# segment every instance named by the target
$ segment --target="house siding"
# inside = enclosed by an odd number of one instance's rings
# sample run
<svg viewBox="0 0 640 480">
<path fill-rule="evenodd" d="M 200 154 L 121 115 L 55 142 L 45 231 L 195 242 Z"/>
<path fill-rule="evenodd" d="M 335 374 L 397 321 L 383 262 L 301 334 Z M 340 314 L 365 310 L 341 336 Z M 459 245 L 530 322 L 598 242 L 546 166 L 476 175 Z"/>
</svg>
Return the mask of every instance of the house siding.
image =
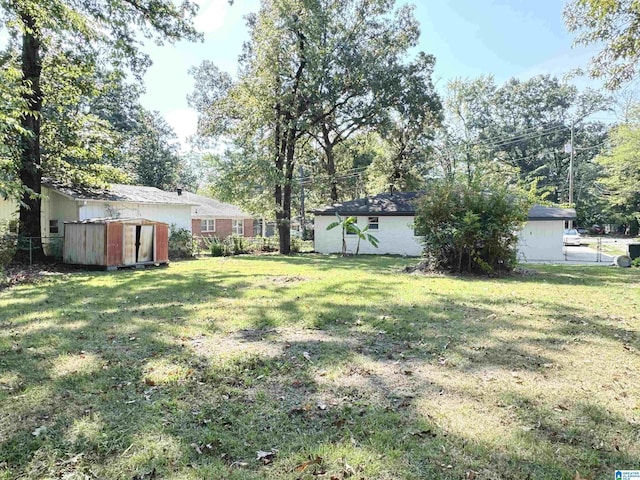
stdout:
<svg viewBox="0 0 640 480">
<path fill-rule="evenodd" d="M 120 217 L 125 218 L 129 217 L 140 218 L 166 223 L 186 230 L 192 232 L 191 209 L 191 205 L 148 204 L 125 202 L 98 202 L 87 200 L 79 209 L 79 220 L 83 220 L 95 218 L 114 217 Z"/>
<path fill-rule="evenodd" d="M 10 200 L 5 200 L 0 197 L 0 221 L 7 221 L 14 220 L 18 218 L 18 205 L 16 201 Z"/>
<path fill-rule="evenodd" d="M 390 254 L 412 256 L 421 256 L 422 248 L 420 244 L 420 237 L 414 236 L 413 224 L 414 216 L 379 216 L 379 229 L 369 231 L 380 241 L 377 249 L 368 242 L 363 240 L 360 244 L 360 254 Z M 342 236 L 341 229 L 337 227 L 331 230 L 326 230 L 327 226 L 336 220 L 335 216 L 316 215 L 315 219 L 314 246 L 316 253 L 340 253 L 342 248 Z M 347 253 L 355 253 L 357 246 L 357 236 L 346 235 Z M 368 216 L 358 216 L 358 225 L 364 228 L 368 221 Z"/>
<path fill-rule="evenodd" d="M 546 221 L 536 220 L 532 220 L 527 222 L 518 233 L 518 260 L 522 262 L 543 261 L 564 261 L 563 242 L 564 220 L 550 220 Z"/>
<path fill-rule="evenodd" d="M 43 187 L 42 190 L 43 194 L 42 209 L 42 224 L 41 229 L 43 237 L 64 237 L 64 223 L 78 221 L 79 218 L 77 202 L 62 195 L 49 188 Z M 50 227 L 49 220 L 58 220 L 58 233 L 50 233 Z"/>
</svg>

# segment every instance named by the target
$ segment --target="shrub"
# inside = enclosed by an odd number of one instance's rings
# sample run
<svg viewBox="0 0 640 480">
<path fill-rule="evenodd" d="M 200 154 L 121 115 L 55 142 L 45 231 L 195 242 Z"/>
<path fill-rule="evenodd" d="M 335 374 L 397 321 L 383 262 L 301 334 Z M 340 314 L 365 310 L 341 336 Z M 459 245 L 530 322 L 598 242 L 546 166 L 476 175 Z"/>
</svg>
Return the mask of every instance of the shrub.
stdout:
<svg viewBox="0 0 640 480">
<path fill-rule="evenodd" d="M 0 222 L 0 272 L 3 270 L 4 266 L 12 260 L 15 254 L 17 246 L 17 235 L 11 232 L 9 226 L 8 222 Z"/>
<path fill-rule="evenodd" d="M 423 237 L 424 252 L 428 267 L 435 270 L 444 270 L 454 272 L 490 273 L 514 270 L 517 259 L 517 232 L 526 220 L 528 204 L 524 195 L 510 191 L 505 186 L 485 181 L 472 182 L 448 181 L 442 180 L 433 183 L 418 204 L 415 221 L 416 234 Z"/>
<path fill-rule="evenodd" d="M 300 253 L 300 252 L 302 248 L 302 239 L 298 237 L 294 236 L 292 236 L 290 240 L 290 249 L 291 253 Z"/>
<path fill-rule="evenodd" d="M 248 253 L 247 243 L 244 237 L 239 235 L 231 235 L 227 240 L 231 249 L 233 255 L 236 255 Z"/>
<path fill-rule="evenodd" d="M 228 243 L 216 237 L 212 237 L 209 241 L 209 249 L 212 256 L 217 257 L 223 256 L 227 256 L 231 255 L 231 250 Z"/>
<path fill-rule="evenodd" d="M 175 224 L 171 224 L 170 233 L 168 244 L 169 256 L 170 259 L 189 258 L 194 256 L 196 249 L 192 234 L 188 230 L 181 228 L 177 228 Z"/>
</svg>

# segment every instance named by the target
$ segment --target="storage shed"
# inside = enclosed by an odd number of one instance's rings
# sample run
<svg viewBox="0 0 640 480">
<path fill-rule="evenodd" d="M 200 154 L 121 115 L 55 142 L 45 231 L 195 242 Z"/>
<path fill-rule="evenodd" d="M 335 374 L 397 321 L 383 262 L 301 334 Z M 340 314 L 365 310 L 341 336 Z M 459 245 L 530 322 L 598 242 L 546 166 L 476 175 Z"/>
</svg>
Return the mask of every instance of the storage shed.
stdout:
<svg viewBox="0 0 640 480">
<path fill-rule="evenodd" d="M 99 218 L 73 222 L 65 222 L 64 237 L 63 262 L 70 264 L 100 266 L 110 269 L 128 266 L 168 263 L 168 224 L 139 218 Z"/>
</svg>

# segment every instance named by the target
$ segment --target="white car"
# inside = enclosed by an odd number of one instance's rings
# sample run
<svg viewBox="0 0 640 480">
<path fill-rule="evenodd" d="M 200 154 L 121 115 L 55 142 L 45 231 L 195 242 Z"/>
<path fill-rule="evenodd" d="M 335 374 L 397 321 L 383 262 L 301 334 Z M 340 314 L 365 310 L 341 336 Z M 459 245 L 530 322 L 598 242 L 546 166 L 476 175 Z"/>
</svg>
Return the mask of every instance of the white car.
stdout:
<svg viewBox="0 0 640 480">
<path fill-rule="evenodd" d="M 581 246 L 581 237 L 576 229 L 565 229 L 563 236 L 563 245 L 568 246 Z"/>
</svg>

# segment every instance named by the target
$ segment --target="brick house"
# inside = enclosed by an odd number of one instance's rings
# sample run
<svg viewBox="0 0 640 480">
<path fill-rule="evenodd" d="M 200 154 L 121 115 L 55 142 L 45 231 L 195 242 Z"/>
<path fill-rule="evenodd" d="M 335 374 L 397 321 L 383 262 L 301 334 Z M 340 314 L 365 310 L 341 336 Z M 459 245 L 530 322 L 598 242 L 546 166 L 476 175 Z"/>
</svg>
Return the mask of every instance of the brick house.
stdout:
<svg viewBox="0 0 640 480">
<path fill-rule="evenodd" d="M 184 191 L 183 195 L 192 204 L 191 213 L 191 226 L 192 234 L 197 237 L 215 237 L 223 239 L 233 234 L 239 235 L 245 237 L 255 237 L 254 222 L 254 218 L 239 209 L 237 206 L 223 202 L 207 197 Z"/>
</svg>

